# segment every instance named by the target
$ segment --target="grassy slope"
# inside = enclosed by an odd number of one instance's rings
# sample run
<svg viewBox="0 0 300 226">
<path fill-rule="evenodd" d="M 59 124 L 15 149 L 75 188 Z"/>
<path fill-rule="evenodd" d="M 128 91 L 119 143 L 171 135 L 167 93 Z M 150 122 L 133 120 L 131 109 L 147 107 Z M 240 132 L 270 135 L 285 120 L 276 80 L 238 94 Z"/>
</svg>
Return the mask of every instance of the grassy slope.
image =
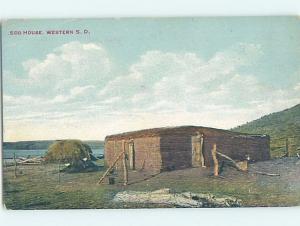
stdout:
<svg viewBox="0 0 300 226">
<path fill-rule="evenodd" d="M 299 104 L 291 108 L 264 116 L 258 119 L 232 129 L 234 131 L 246 133 L 262 134 L 266 134 L 270 135 L 271 139 L 271 145 L 272 155 L 275 157 L 283 155 L 285 151 L 285 141 L 288 137 L 290 148 L 295 154 L 300 145 L 300 104 Z"/>
</svg>

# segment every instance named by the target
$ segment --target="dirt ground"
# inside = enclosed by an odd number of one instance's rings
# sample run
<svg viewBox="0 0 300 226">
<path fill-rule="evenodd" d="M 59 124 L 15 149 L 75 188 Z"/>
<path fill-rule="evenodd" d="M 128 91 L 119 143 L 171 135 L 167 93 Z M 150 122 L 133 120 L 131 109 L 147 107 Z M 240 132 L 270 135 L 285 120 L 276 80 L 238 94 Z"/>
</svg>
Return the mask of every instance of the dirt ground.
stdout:
<svg viewBox="0 0 300 226">
<path fill-rule="evenodd" d="M 172 206 L 150 205 L 137 205 L 126 203 L 116 203 L 111 200 L 117 192 L 126 190 L 139 191 L 152 191 L 164 188 L 170 188 L 172 192 L 184 192 L 209 193 L 218 196 L 227 195 L 241 199 L 243 207 L 264 206 L 296 206 L 300 205 L 300 159 L 296 158 L 286 158 L 254 163 L 249 165 L 249 172 L 240 172 L 229 166 L 225 166 L 220 178 L 212 176 L 211 169 L 195 168 L 165 172 L 154 175 L 144 172 L 133 171 L 129 172 L 129 184 L 124 187 L 122 171 L 116 174 L 116 184 L 112 185 L 108 185 L 106 179 L 102 185 L 97 185 L 98 180 L 105 170 L 104 166 L 101 171 L 95 172 L 70 174 L 64 173 L 58 174 L 58 166 L 55 164 L 50 164 L 30 166 L 18 166 L 17 178 L 14 178 L 14 167 L 4 167 L 3 172 L 3 200 L 7 209 L 53 209 L 76 208 L 127 208 L 170 207 Z M 257 174 L 256 171 L 271 173 L 281 175 L 279 176 L 269 176 Z"/>
</svg>

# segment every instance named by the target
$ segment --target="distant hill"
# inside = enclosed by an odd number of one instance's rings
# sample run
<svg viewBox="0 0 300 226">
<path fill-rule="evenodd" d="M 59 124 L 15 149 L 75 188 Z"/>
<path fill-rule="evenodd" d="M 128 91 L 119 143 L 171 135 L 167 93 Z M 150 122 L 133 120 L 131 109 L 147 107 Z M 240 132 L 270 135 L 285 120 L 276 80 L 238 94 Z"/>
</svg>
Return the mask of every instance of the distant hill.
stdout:
<svg viewBox="0 0 300 226">
<path fill-rule="evenodd" d="M 3 149 L 24 150 L 31 150 L 44 149 L 48 149 L 49 146 L 57 140 L 44 140 L 42 141 L 27 141 L 9 142 L 3 142 Z M 104 146 L 104 141 L 99 141 L 90 140 L 86 141 L 83 141 L 84 143 L 89 145 L 92 149 L 96 149 L 103 148 Z"/>
<path fill-rule="evenodd" d="M 300 154 L 300 104 L 299 104 L 291 108 L 278 112 L 269 114 L 262 117 L 258 119 L 232 129 L 233 131 L 245 133 L 262 134 L 266 134 L 270 135 L 271 139 L 271 153 L 273 157 L 277 157 L 285 154 L 285 149 L 286 141 L 287 139 L 288 146 L 294 155 L 298 151 Z"/>
</svg>

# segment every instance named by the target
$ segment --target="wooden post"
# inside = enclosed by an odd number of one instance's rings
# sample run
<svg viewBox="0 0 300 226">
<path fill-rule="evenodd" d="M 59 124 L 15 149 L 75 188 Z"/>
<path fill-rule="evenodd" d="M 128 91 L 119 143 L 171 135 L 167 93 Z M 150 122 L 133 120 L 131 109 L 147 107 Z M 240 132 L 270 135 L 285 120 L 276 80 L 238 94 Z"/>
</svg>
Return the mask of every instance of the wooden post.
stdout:
<svg viewBox="0 0 300 226">
<path fill-rule="evenodd" d="M 203 134 L 201 134 L 200 137 L 200 155 L 201 163 L 201 167 L 205 167 L 203 168 L 207 167 L 205 166 L 205 162 L 203 152 Z"/>
<path fill-rule="evenodd" d="M 14 161 L 14 178 L 17 178 L 17 164 L 16 160 L 16 156 L 15 152 L 13 157 Z"/>
<path fill-rule="evenodd" d="M 122 155 L 123 157 L 124 152 L 122 151 L 117 157 L 110 167 L 109 167 L 100 179 L 99 178 L 98 184 L 100 184 L 108 174 L 113 168 L 121 157 Z"/>
<path fill-rule="evenodd" d="M 59 160 L 58 167 L 58 183 L 60 183 L 60 161 L 62 160 Z"/>
<path fill-rule="evenodd" d="M 125 145 L 125 141 L 123 141 L 123 162 L 124 178 L 124 185 L 126 186 L 128 183 L 128 171 L 126 161 Z"/>
<path fill-rule="evenodd" d="M 233 159 L 228 156 L 217 151 L 216 150 L 216 154 L 217 154 L 226 159 L 230 161 L 235 167 L 236 168 L 241 171 L 247 171 L 248 169 L 248 164 L 247 160 L 246 160 L 242 162 L 237 162 L 233 160 Z"/>
<path fill-rule="evenodd" d="M 289 157 L 290 157 L 289 149 L 288 138 L 286 138 L 286 143 L 285 141 L 286 147 L 286 156 Z"/>
<path fill-rule="evenodd" d="M 217 156 L 217 147 L 215 143 L 213 146 L 213 149 L 211 150 L 212 154 L 212 156 L 214 163 L 214 176 L 218 176 L 219 174 L 219 166 Z"/>
<path fill-rule="evenodd" d="M 142 163 L 142 165 L 140 171 L 144 170 L 145 164 L 145 158 Z"/>
<path fill-rule="evenodd" d="M 131 170 L 135 170 L 135 153 L 134 146 L 134 142 L 133 140 L 129 140 L 131 141 L 128 143 L 128 147 L 129 151 L 128 149 L 129 165 L 129 169 Z"/>
</svg>

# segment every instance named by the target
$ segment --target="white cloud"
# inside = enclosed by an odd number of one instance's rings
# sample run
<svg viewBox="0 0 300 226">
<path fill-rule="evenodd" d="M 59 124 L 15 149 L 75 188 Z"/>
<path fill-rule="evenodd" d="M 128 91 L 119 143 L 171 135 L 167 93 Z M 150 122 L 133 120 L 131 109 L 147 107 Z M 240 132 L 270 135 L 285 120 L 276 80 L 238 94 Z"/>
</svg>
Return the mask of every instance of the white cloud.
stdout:
<svg viewBox="0 0 300 226">
<path fill-rule="evenodd" d="M 299 86 L 300 82 L 291 89 L 280 89 L 269 86 L 263 83 L 253 74 L 243 73 L 242 67 L 253 67 L 262 54 L 260 45 L 240 43 L 226 50 L 218 52 L 210 59 L 205 60 L 195 53 L 187 52 L 164 52 L 157 50 L 147 52 L 141 55 L 138 61 L 129 66 L 127 71 L 117 74 L 110 56 L 100 43 L 86 43 L 73 42 L 63 45 L 47 55 L 43 60 L 33 59 L 23 62 L 23 67 L 28 76 L 20 78 L 13 76 L 5 76 L 6 85 L 18 87 L 23 93 L 4 93 L 4 115 L 7 122 L 5 138 L 34 136 L 30 130 L 31 125 L 35 124 L 37 133 L 44 137 L 60 138 L 75 137 L 74 128 L 79 128 L 75 131 L 77 138 L 88 139 L 99 139 L 110 133 L 120 132 L 151 127 L 185 125 L 199 125 L 223 128 L 229 128 L 254 119 L 268 113 L 284 109 L 300 102 Z M 60 131 L 51 130 L 54 124 Z M 23 131 L 27 131 L 31 135 L 26 135 Z"/>
<path fill-rule="evenodd" d="M 70 94 L 71 92 L 71 95 L 75 96 L 84 94 L 87 90 L 95 88 L 95 86 L 91 85 L 87 85 L 89 86 L 82 86 L 84 87 L 80 86 L 77 86 L 71 89 Z"/>
<path fill-rule="evenodd" d="M 197 120 L 193 121 L 189 118 L 184 117 L 183 115 L 195 114 L 202 119 L 200 124 L 207 122 L 216 126 L 226 128 L 257 118 L 264 114 L 283 109 L 292 105 L 300 102 L 300 95 L 287 90 L 281 90 L 267 85 L 259 81 L 255 75 L 241 73 L 239 68 L 247 66 L 255 66 L 255 63 L 263 53 L 259 45 L 249 44 L 238 44 L 224 51 L 216 53 L 212 58 L 206 61 L 199 56 L 193 53 L 176 53 L 156 51 L 149 51 L 142 55 L 139 60 L 129 68 L 128 74 L 120 76 L 109 82 L 99 93 L 100 98 L 109 98 L 118 97 L 118 101 L 114 102 L 111 108 L 120 112 L 128 112 L 134 115 L 139 115 L 143 112 L 161 114 L 165 112 L 172 114 L 171 119 L 175 122 L 187 124 L 197 124 Z M 214 123 L 218 115 L 222 117 L 223 122 L 227 121 L 227 123 L 219 123 L 219 126 Z"/>
<path fill-rule="evenodd" d="M 15 82 L 5 76 L 5 82 L 10 83 L 18 83 L 22 85 L 26 95 L 39 96 L 53 96 L 62 95 L 66 93 L 75 86 L 86 86 L 93 85 L 99 87 L 103 86 L 111 75 L 112 63 L 108 54 L 101 44 L 97 43 L 91 43 L 83 44 L 79 42 L 70 42 L 57 48 L 52 52 L 47 54 L 43 60 L 35 59 L 30 59 L 22 63 L 26 76 L 21 77 Z"/>
<path fill-rule="evenodd" d="M 206 61 L 194 53 L 176 53 L 156 51 L 151 51 L 147 52 L 141 56 L 139 61 L 131 66 L 127 75 L 120 76 L 109 82 L 99 93 L 100 98 L 106 98 L 116 96 L 123 98 L 117 104 L 123 110 L 122 106 L 133 109 L 164 110 L 162 109 L 188 111 L 193 110 L 197 111 L 201 110 L 207 104 L 213 103 L 220 104 L 224 103 L 224 98 L 227 98 L 226 103 L 231 98 L 235 98 L 234 102 L 243 102 L 244 100 L 236 100 L 236 98 L 240 98 L 246 88 L 252 94 L 256 94 L 260 88 L 260 84 L 253 76 L 237 74 L 238 69 L 242 66 L 254 61 L 262 54 L 259 45 L 253 45 L 239 44 L 225 51 L 216 53 L 214 57 Z M 250 95 L 244 95 L 247 100 Z M 235 92 L 237 95 L 232 96 Z"/>
<path fill-rule="evenodd" d="M 41 101 L 41 99 L 30 96 L 13 96 L 4 94 L 3 97 L 3 102 L 5 107 L 12 106 L 14 107 L 26 105 L 31 105 L 37 103 L 39 104 Z"/>
<path fill-rule="evenodd" d="M 300 91 L 300 83 L 299 83 L 295 85 L 294 90 L 296 91 Z"/>
<path fill-rule="evenodd" d="M 76 101 L 83 100 L 89 98 L 91 98 L 95 93 L 94 88 L 95 90 L 95 86 L 91 85 L 86 85 L 88 86 L 77 86 L 71 89 L 68 94 L 64 95 L 56 95 L 51 101 L 50 99 L 50 103 L 64 103 L 72 101 Z M 87 100 L 85 101 L 90 102 L 90 100 Z"/>
</svg>

